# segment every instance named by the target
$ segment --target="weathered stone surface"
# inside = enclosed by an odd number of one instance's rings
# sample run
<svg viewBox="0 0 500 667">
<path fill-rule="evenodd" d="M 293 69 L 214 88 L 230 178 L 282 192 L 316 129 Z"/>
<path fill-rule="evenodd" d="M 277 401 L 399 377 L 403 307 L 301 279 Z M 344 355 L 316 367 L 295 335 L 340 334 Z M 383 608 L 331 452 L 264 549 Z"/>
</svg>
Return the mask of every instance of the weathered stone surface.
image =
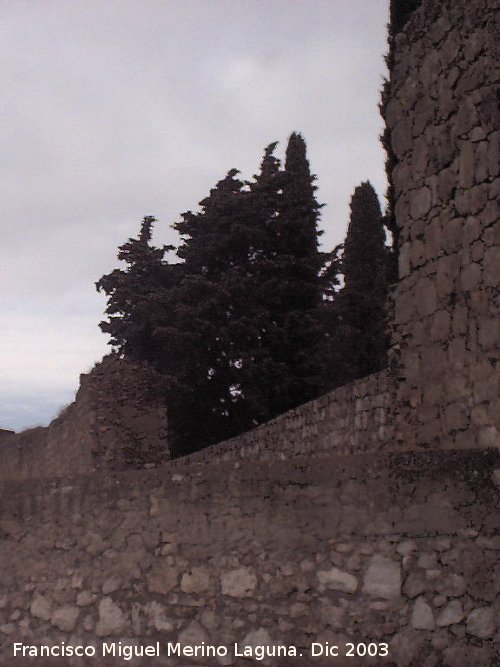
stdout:
<svg viewBox="0 0 500 667">
<path fill-rule="evenodd" d="M 248 597 L 253 593 L 257 585 L 257 578 L 254 571 L 247 567 L 242 567 L 223 573 L 221 576 L 221 580 L 222 594 L 232 597 Z"/>
<path fill-rule="evenodd" d="M 406 556 L 417 550 L 417 544 L 412 540 L 406 540 L 397 545 L 396 552 L 402 556 Z"/>
<path fill-rule="evenodd" d="M 479 120 L 477 115 L 475 106 L 470 96 L 466 96 L 460 105 L 454 123 L 454 129 L 457 136 L 463 136 L 470 132 L 473 128 L 478 126 Z M 471 144 L 467 143 L 468 147 Z"/>
<path fill-rule="evenodd" d="M 211 582 L 210 573 L 208 569 L 204 567 L 195 567 L 190 571 L 183 574 L 181 580 L 181 590 L 186 593 L 201 593 L 209 589 Z"/>
<path fill-rule="evenodd" d="M 326 571 L 319 571 L 317 574 L 317 578 L 320 585 L 325 588 L 342 591 L 348 593 L 353 593 L 357 590 L 358 584 L 356 577 L 335 567 L 334 567 Z"/>
<path fill-rule="evenodd" d="M 91 604 L 96 600 L 96 596 L 89 591 L 85 590 L 78 593 L 76 601 L 77 606 L 87 606 Z"/>
<path fill-rule="evenodd" d="M 411 122 L 404 117 L 394 128 L 391 134 L 391 141 L 393 150 L 398 158 L 402 157 L 411 147 L 412 143 L 412 137 Z"/>
<path fill-rule="evenodd" d="M 106 597 L 101 600 L 98 607 L 99 615 L 99 619 L 95 631 L 97 636 L 100 637 L 119 634 L 123 632 L 126 626 L 126 618 L 121 608 L 110 598 Z"/>
<path fill-rule="evenodd" d="M 410 214 L 413 219 L 417 220 L 425 216 L 430 210 L 432 201 L 431 190 L 427 187 L 422 187 L 414 192 L 412 195 L 410 207 Z"/>
<path fill-rule="evenodd" d="M 69 605 L 56 609 L 52 615 L 50 622 L 64 632 L 71 632 L 74 630 L 80 610 L 76 607 L 71 605 Z"/>
<path fill-rule="evenodd" d="M 144 608 L 145 614 L 149 617 L 151 625 L 159 632 L 170 632 L 174 630 L 174 625 L 171 619 L 167 616 L 165 607 L 156 601 L 150 601 Z"/>
<path fill-rule="evenodd" d="M 494 610 L 489 607 L 484 607 L 480 608 L 477 608 L 472 611 L 467 618 L 467 624 L 466 628 L 468 634 L 484 639 L 491 637 L 495 631 Z"/>
<path fill-rule="evenodd" d="M 460 622 L 464 619 L 464 614 L 461 602 L 458 600 L 452 600 L 440 611 L 436 619 L 436 624 L 442 627 L 452 625 Z"/>
<path fill-rule="evenodd" d="M 179 641 L 182 646 L 201 646 L 205 641 L 205 643 L 209 641 L 209 636 L 204 628 L 196 621 L 192 621 L 179 635 Z"/>
<path fill-rule="evenodd" d="M 429 589 L 429 583 L 427 578 L 423 572 L 412 572 L 406 579 L 403 585 L 403 594 L 412 599 Z"/>
<path fill-rule="evenodd" d="M 481 276 L 481 266 L 476 263 L 471 263 L 464 268 L 461 274 L 461 286 L 464 291 L 471 291 L 477 288 L 480 282 Z"/>
<path fill-rule="evenodd" d="M 148 590 L 152 593 L 157 593 L 162 595 L 166 595 L 176 586 L 178 579 L 178 572 L 170 566 L 166 564 L 160 563 L 153 568 L 147 577 Z"/>
<path fill-rule="evenodd" d="M 397 667 L 411 667 L 418 664 L 418 660 L 426 643 L 425 638 L 417 631 L 408 629 L 396 634 L 392 639 L 390 643 L 390 654 L 392 658 L 396 660 Z"/>
<path fill-rule="evenodd" d="M 36 594 L 32 602 L 30 610 L 32 615 L 43 620 L 49 620 L 52 615 L 52 605 L 50 599 L 42 595 Z"/>
<path fill-rule="evenodd" d="M 255 651 L 257 647 L 271 647 L 277 645 L 278 643 L 273 641 L 271 636 L 268 631 L 264 628 L 260 628 L 255 630 L 251 630 L 248 634 L 246 634 L 241 643 L 242 646 L 246 646 L 250 647 Z M 268 663 L 270 659 L 266 659 L 264 663 Z"/>
<path fill-rule="evenodd" d="M 335 629 L 340 629 L 344 627 L 345 617 L 346 611 L 345 607 L 337 606 L 334 605 L 328 600 L 323 599 L 321 603 L 320 613 L 325 623 Z"/>
<path fill-rule="evenodd" d="M 432 319 L 431 329 L 430 336 L 433 341 L 440 341 L 445 339 L 448 335 L 450 330 L 451 322 L 451 318 L 450 313 L 446 310 L 438 310 L 434 315 Z"/>
<path fill-rule="evenodd" d="M 115 575 L 111 576 L 112 577 L 107 577 L 103 583 L 102 588 L 102 594 L 107 595 L 114 592 L 120 588 L 122 582 L 120 578 Z"/>
<path fill-rule="evenodd" d="M 414 604 L 410 621 L 411 626 L 415 629 L 422 630 L 433 630 L 435 626 L 435 620 L 433 610 L 424 597 L 418 597 Z"/>
<path fill-rule="evenodd" d="M 421 552 L 417 560 L 417 566 L 420 568 L 429 569 L 433 569 L 437 567 L 437 555 L 433 552 Z"/>
<path fill-rule="evenodd" d="M 388 599 L 399 596 L 401 592 L 401 571 L 399 563 L 376 554 L 371 560 L 364 578 L 363 592 L 377 597 L 388 598 Z"/>
<path fill-rule="evenodd" d="M 485 285 L 489 286 L 498 287 L 500 280 L 499 276 L 500 272 L 500 246 L 496 246 L 489 248 L 485 251 L 484 260 L 484 268 L 483 281 Z"/>
</svg>

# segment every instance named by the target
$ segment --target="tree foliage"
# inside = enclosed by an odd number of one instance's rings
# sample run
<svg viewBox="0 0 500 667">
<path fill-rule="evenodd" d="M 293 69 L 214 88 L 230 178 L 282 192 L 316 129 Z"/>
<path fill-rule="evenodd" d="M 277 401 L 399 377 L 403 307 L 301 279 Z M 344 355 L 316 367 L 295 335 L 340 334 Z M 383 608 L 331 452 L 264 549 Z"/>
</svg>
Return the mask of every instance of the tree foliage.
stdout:
<svg viewBox="0 0 500 667">
<path fill-rule="evenodd" d="M 265 149 L 259 171 L 251 181 L 243 181 L 233 168 L 200 203 L 198 211 L 186 211 L 173 226 L 181 237 L 176 263 L 167 263 L 166 254 L 173 246 L 157 248 L 152 245 L 153 216 L 144 217 L 138 236 L 120 247 L 118 257 L 126 266 L 102 277 L 95 285 L 108 295 L 107 320 L 99 324 L 121 354 L 149 362 L 163 377 L 174 455 L 185 454 L 237 434 L 318 395 L 326 389 L 379 367 L 384 338 L 377 335 L 386 283 L 382 264 L 386 259 L 380 209 L 370 184 L 361 185 L 353 196 L 351 222 L 342 256 L 339 248 L 327 255 L 318 250 L 320 204 L 316 200 L 315 176 L 311 174 L 304 139 L 294 132 L 289 138 L 284 166 L 274 155 L 276 142 Z M 340 289 L 340 271 L 345 272 L 345 287 Z"/>
<path fill-rule="evenodd" d="M 354 376 L 360 377 L 376 371 L 384 366 L 387 347 L 385 304 L 387 296 L 389 264 L 389 253 L 385 243 L 385 233 L 382 215 L 377 195 L 369 182 L 364 182 L 355 189 L 350 205 L 351 215 L 344 246 L 343 269 L 345 287 L 341 292 L 340 309 L 343 320 L 350 331 L 349 341 L 352 341 L 350 356 Z"/>
</svg>

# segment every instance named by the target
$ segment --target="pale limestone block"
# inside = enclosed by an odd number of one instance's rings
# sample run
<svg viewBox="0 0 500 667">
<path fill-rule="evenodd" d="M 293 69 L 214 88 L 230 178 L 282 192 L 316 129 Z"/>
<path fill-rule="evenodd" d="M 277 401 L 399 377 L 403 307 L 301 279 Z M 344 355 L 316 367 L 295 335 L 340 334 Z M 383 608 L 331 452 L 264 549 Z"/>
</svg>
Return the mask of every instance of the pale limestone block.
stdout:
<svg viewBox="0 0 500 667">
<path fill-rule="evenodd" d="M 95 601 L 96 597 L 94 594 L 87 590 L 82 590 L 84 591 L 79 592 L 77 596 L 76 602 L 77 606 L 87 606 L 91 604 Z"/>
<path fill-rule="evenodd" d="M 32 602 L 30 609 L 32 615 L 43 620 L 49 620 L 52 615 L 52 606 L 51 602 L 49 598 L 45 596 L 40 594 L 36 594 Z"/>
<path fill-rule="evenodd" d="M 435 622 L 433 610 L 427 602 L 424 597 L 418 597 L 414 604 L 410 620 L 410 623 L 413 628 L 420 630 L 434 630 L 435 626 Z"/>
<path fill-rule="evenodd" d="M 221 579 L 222 594 L 232 597 L 247 597 L 251 596 L 257 585 L 257 578 L 253 570 L 247 567 L 236 568 L 222 574 Z"/>
<path fill-rule="evenodd" d="M 462 621 L 464 617 L 464 614 L 461 602 L 458 600 L 451 600 L 440 612 L 436 620 L 436 624 L 441 627 L 452 625 L 458 623 Z"/>
<path fill-rule="evenodd" d="M 209 589 L 211 582 L 210 572 L 207 568 L 200 566 L 202 567 L 195 567 L 182 575 L 181 582 L 181 590 L 186 593 L 200 593 Z"/>
<path fill-rule="evenodd" d="M 357 589 L 358 585 L 358 581 L 356 577 L 335 567 L 334 567 L 326 571 L 320 571 L 317 573 L 317 577 L 320 587 L 335 590 L 339 590 L 348 593 L 354 593 Z"/>
<path fill-rule="evenodd" d="M 98 637 L 122 633 L 126 626 L 126 618 L 120 607 L 110 598 L 106 597 L 101 600 L 99 604 L 99 619 L 95 631 Z"/>
<path fill-rule="evenodd" d="M 149 592 L 163 595 L 167 595 L 172 589 L 176 587 L 178 579 L 178 572 L 172 567 L 167 564 L 155 564 L 147 577 L 147 584 Z"/>
<path fill-rule="evenodd" d="M 379 555 L 374 555 L 371 560 L 364 578 L 363 592 L 374 596 L 388 599 L 399 596 L 401 592 L 401 571 L 400 564 L 397 562 Z"/>
<path fill-rule="evenodd" d="M 51 623 L 64 632 L 72 632 L 76 625 L 80 610 L 76 607 L 71 605 L 66 605 L 54 611 L 51 617 Z"/>
<path fill-rule="evenodd" d="M 209 641 L 209 636 L 205 629 L 197 621 L 193 621 L 179 634 L 178 639 L 182 646 L 196 646 Z"/>
<path fill-rule="evenodd" d="M 468 634 L 478 637 L 482 639 L 487 639 L 491 637 L 495 631 L 495 625 L 494 612 L 493 608 L 487 607 L 483 607 L 481 608 L 477 608 L 472 611 L 467 618 L 466 630 Z"/>
<path fill-rule="evenodd" d="M 145 614 L 148 616 L 151 626 L 156 630 L 160 632 L 170 632 L 174 630 L 173 620 L 167 617 L 165 607 L 161 604 L 155 601 L 151 601 L 145 605 L 144 610 Z"/>
</svg>

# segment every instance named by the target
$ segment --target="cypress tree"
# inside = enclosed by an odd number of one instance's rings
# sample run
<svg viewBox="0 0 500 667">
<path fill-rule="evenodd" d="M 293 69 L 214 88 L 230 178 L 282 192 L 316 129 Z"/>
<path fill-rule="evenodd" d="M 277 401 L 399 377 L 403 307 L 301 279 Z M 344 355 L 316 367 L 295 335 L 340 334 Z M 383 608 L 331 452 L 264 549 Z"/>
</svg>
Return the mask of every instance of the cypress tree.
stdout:
<svg viewBox="0 0 500 667">
<path fill-rule="evenodd" d="M 143 218 L 138 236 L 130 239 L 119 248 L 118 259 L 126 263 L 126 270 L 116 269 L 96 282 L 96 290 L 107 293 L 108 301 L 105 311 L 109 319 L 100 323 L 101 330 L 111 336 L 110 344 L 117 347 L 120 352 L 132 357 L 155 363 L 158 355 L 158 350 L 155 339 L 155 328 L 158 323 L 158 292 L 164 272 L 163 257 L 172 246 L 155 247 L 151 245 L 152 230 L 155 219 L 152 215 Z"/>
<path fill-rule="evenodd" d="M 364 182 L 355 189 L 350 205 L 351 211 L 349 224 L 345 241 L 342 264 L 344 277 L 344 287 L 339 294 L 338 313 L 348 336 L 344 352 L 348 361 L 347 375 L 352 379 L 375 372 L 385 365 L 387 344 L 385 305 L 388 287 L 388 249 L 385 245 L 385 234 L 380 206 L 377 195 L 369 182 Z"/>
<path fill-rule="evenodd" d="M 278 283 L 277 287 L 269 297 L 276 313 L 281 331 L 281 339 L 274 348 L 275 357 L 286 366 L 289 376 L 283 394 L 284 402 L 280 405 L 281 410 L 297 405 L 318 394 L 318 374 L 322 365 L 318 352 L 318 346 L 321 336 L 321 328 L 317 316 L 317 310 L 321 302 L 321 286 L 319 274 L 324 258 L 318 249 L 318 223 L 321 206 L 316 199 L 315 177 L 311 172 L 307 157 L 305 141 L 299 133 L 292 133 L 287 144 L 285 164 L 281 182 L 281 198 L 276 219 L 278 234 L 278 250 L 275 263 L 275 273 Z"/>
<path fill-rule="evenodd" d="M 259 172 L 250 183 L 239 180 L 237 170 L 231 170 L 200 203 L 199 212 L 186 211 L 174 226 L 183 240 L 176 252 L 182 262 L 170 265 L 163 259 L 166 249 L 151 246 L 152 217 L 145 217 L 138 237 L 120 247 L 119 259 L 126 261 L 127 268 L 102 277 L 96 287 L 108 294 L 107 320 L 100 327 L 111 336 L 111 342 L 124 354 L 149 361 L 163 376 L 174 455 L 185 454 L 243 431 L 317 395 L 319 358 L 316 350 L 321 328 L 317 310 L 322 298 L 318 273 L 322 259 L 317 244 L 319 207 L 302 136 L 293 133 L 288 144 L 284 170 L 274 155 L 275 143 L 266 147 Z"/>
</svg>

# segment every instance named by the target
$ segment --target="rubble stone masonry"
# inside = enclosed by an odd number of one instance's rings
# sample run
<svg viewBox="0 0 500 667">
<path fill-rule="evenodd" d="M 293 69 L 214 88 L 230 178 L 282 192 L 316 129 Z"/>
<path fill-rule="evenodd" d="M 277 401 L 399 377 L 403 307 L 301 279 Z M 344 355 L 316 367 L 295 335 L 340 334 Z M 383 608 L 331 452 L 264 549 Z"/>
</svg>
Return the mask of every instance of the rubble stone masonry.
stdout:
<svg viewBox="0 0 500 667">
<path fill-rule="evenodd" d="M 401 447 L 498 447 L 500 439 L 500 375 L 499 371 L 500 283 L 500 85 L 499 4 L 488 0 L 466 2 L 424 2 L 404 30 L 396 37 L 394 66 L 391 73 L 390 98 L 385 114 L 397 163 L 393 173 L 396 202 L 396 219 L 400 232 L 399 280 L 394 295 L 393 361 L 398 382 L 396 402 L 400 408 L 394 443 Z"/>
</svg>

